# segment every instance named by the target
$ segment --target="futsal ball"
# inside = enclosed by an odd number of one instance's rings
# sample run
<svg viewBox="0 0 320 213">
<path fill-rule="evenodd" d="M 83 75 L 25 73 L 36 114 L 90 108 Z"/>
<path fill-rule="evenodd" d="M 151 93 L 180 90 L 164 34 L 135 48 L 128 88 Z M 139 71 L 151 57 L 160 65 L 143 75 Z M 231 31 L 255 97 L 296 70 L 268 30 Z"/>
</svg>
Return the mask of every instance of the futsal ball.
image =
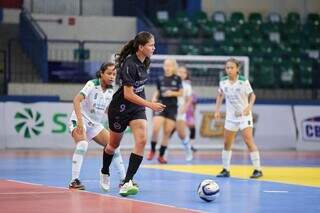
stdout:
<svg viewBox="0 0 320 213">
<path fill-rule="evenodd" d="M 209 179 L 205 179 L 207 180 L 204 180 L 199 184 L 198 189 L 197 191 L 200 198 L 205 201 L 208 202 L 214 201 L 219 195 L 219 191 L 220 191 L 218 184 L 214 181 Z"/>
</svg>

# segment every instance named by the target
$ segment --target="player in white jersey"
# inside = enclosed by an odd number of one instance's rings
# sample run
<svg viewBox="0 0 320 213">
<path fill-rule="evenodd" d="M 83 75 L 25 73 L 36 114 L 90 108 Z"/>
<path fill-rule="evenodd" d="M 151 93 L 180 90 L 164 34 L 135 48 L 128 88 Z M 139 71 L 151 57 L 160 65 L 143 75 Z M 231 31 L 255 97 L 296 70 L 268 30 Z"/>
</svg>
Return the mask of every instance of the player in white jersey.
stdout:
<svg viewBox="0 0 320 213">
<path fill-rule="evenodd" d="M 186 120 L 186 114 L 187 110 L 192 103 L 192 88 L 191 83 L 189 79 L 189 74 L 187 68 L 183 66 L 180 66 L 177 71 L 178 76 L 182 79 L 183 95 L 178 97 L 178 111 L 176 123 L 176 130 L 180 139 L 181 139 L 183 145 L 186 153 L 186 159 L 187 161 L 191 161 L 193 159 L 193 155 L 192 151 L 189 137 L 186 135 L 186 131 L 185 131 L 187 127 Z"/>
<path fill-rule="evenodd" d="M 69 189 L 75 189 L 84 190 L 85 188 L 79 179 L 81 169 L 84 156 L 87 151 L 88 143 L 92 140 L 105 147 L 109 141 L 109 132 L 104 128 L 103 123 L 105 123 L 107 119 L 107 111 L 114 91 L 112 86 L 116 75 L 115 65 L 112 63 L 106 63 L 101 65 L 100 69 L 97 73 L 97 79 L 88 81 L 85 86 L 81 89 L 80 93 L 76 95 L 73 101 L 74 106 L 74 110 L 71 115 L 69 122 L 69 130 L 76 144 L 76 147 L 73 155 L 72 164 L 72 179 L 69 185 Z M 115 165 L 122 180 L 125 178 L 125 170 L 120 152 L 118 148 L 114 157 Z"/>
<path fill-rule="evenodd" d="M 235 58 L 229 58 L 226 63 L 225 68 L 227 75 L 220 80 L 217 98 L 216 99 L 216 106 L 214 116 L 216 120 L 220 120 L 220 109 L 224 96 L 226 99 L 226 113 L 224 137 L 224 147 L 222 154 L 223 170 L 216 177 L 230 177 L 230 164 L 232 152 L 231 148 L 237 132 L 240 129 L 242 137 L 250 152 L 250 156 L 254 169 L 253 174 L 249 177 L 254 178 L 258 178 L 262 176 L 262 173 L 260 163 L 260 158 L 258 149 L 253 140 L 253 131 L 252 108 L 256 98 L 249 81 L 239 74 L 240 63 Z"/>
</svg>

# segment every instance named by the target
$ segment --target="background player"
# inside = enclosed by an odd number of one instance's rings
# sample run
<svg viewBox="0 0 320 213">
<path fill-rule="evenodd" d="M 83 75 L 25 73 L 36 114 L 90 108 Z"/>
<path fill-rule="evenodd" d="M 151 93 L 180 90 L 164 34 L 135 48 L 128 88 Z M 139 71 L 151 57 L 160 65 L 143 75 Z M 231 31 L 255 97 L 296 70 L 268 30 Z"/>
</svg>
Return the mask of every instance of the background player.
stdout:
<svg viewBox="0 0 320 213">
<path fill-rule="evenodd" d="M 186 113 L 188 109 L 192 103 L 192 89 L 191 82 L 189 78 L 189 74 L 187 69 L 183 66 L 180 66 L 177 71 L 178 76 L 180 76 L 182 83 L 183 91 L 183 95 L 178 97 L 178 111 L 176 125 L 176 130 L 180 139 L 181 139 L 182 143 L 184 146 L 186 153 L 186 160 L 190 162 L 193 158 L 193 154 L 191 148 L 190 138 L 186 135 L 186 131 L 187 127 L 186 121 L 187 117 Z"/>
<path fill-rule="evenodd" d="M 157 82 L 157 90 L 154 94 L 152 100 L 154 102 L 159 101 L 167 106 L 162 112 L 155 112 L 153 118 L 153 127 L 151 145 L 151 149 L 147 157 L 147 160 L 152 160 L 155 154 L 157 141 L 160 130 L 163 128 L 163 135 L 158 159 L 159 163 L 164 164 L 168 163 L 164 156 L 164 155 L 168 145 L 169 139 L 171 133 L 175 127 L 176 123 L 177 109 L 177 97 L 182 96 L 183 92 L 181 78 L 176 75 L 178 66 L 175 59 L 166 59 L 163 64 L 163 68 L 164 72 L 163 76 L 160 76 Z"/>
<path fill-rule="evenodd" d="M 231 148 L 237 132 L 240 128 L 242 137 L 250 152 L 250 156 L 254 169 L 253 174 L 249 177 L 254 178 L 258 178 L 262 176 L 259 152 L 253 140 L 253 131 L 252 108 L 256 98 L 255 94 L 254 94 L 249 81 L 239 74 L 240 63 L 235 58 L 229 58 L 226 63 L 225 68 L 227 75 L 220 80 L 214 116 L 216 120 L 220 120 L 220 109 L 224 96 L 226 99 L 226 113 L 224 137 L 224 148 L 222 152 L 222 157 L 223 169 L 217 177 L 230 177 L 230 164 L 232 152 Z"/>
<path fill-rule="evenodd" d="M 192 97 L 192 101 L 187 110 L 186 115 L 186 122 L 189 129 L 190 135 L 189 134 L 191 149 L 194 152 L 198 151 L 197 150 L 194 146 L 196 134 L 195 116 L 195 112 L 197 103 L 197 97 L 195 93 L 193 91 Z"/>
</svg>

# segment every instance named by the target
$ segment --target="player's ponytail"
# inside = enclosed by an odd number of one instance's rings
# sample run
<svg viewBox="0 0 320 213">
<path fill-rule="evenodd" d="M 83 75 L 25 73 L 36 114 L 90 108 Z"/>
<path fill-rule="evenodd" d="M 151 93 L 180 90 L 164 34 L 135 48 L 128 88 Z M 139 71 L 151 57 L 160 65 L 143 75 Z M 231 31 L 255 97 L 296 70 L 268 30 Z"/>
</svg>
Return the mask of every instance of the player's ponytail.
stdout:
<svg viewBox="0 0 320 213">
<path fill-rule="evenodd" d="M 117 69 L 121 68 L 126 58 L 130 55 L 134 54 L 138 51 L 139 47 L 139 45 L 144 45 L 149 42 L 149 40 L 153 38 L 153 36 L 151 33 L 147 32 L 141 32 L 137 34 L 134 39 L 130 40 L 129 42 L 124 45 L 120 52 L 121 53 L 116 54 L 116 58 L 115 60 Z M 151 60 L 150 62 L 150 58 L 146 57 L 144 63 L 146 67 L 149 67 Z"/>
</svg>

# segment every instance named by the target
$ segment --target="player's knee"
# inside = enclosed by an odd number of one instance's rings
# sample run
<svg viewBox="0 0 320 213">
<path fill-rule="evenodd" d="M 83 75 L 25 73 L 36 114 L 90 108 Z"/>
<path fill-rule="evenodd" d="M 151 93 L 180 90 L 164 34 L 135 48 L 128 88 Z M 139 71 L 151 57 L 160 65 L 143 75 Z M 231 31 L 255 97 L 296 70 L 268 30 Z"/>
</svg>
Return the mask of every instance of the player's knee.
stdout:
<svg viewBox="0 0 320 213">
<path fill-rule="evenodd" d="M 145 147 L 144 146 L 146 145 L 147 139 L 145 135 L 144 136 L 140 136 L 138 140 L 136 141 L 137 145 Z"/>
<path fill-rule="evenodd" d="M 110 154 L 114 154 L 116 149 L 117 149 L 119 145 L 113 144 L 109 144 L 104 148 L 106 149 L 104 149 L 106 153 Z"/>
<path fill-rule="evenodd" d="M 87 152 L 88 146 L 88 142 L 84 140 L 80 141 L 79 141 L 76 146 L 76 153 L 79 154 L 83 155 Z"/>
</svg>

